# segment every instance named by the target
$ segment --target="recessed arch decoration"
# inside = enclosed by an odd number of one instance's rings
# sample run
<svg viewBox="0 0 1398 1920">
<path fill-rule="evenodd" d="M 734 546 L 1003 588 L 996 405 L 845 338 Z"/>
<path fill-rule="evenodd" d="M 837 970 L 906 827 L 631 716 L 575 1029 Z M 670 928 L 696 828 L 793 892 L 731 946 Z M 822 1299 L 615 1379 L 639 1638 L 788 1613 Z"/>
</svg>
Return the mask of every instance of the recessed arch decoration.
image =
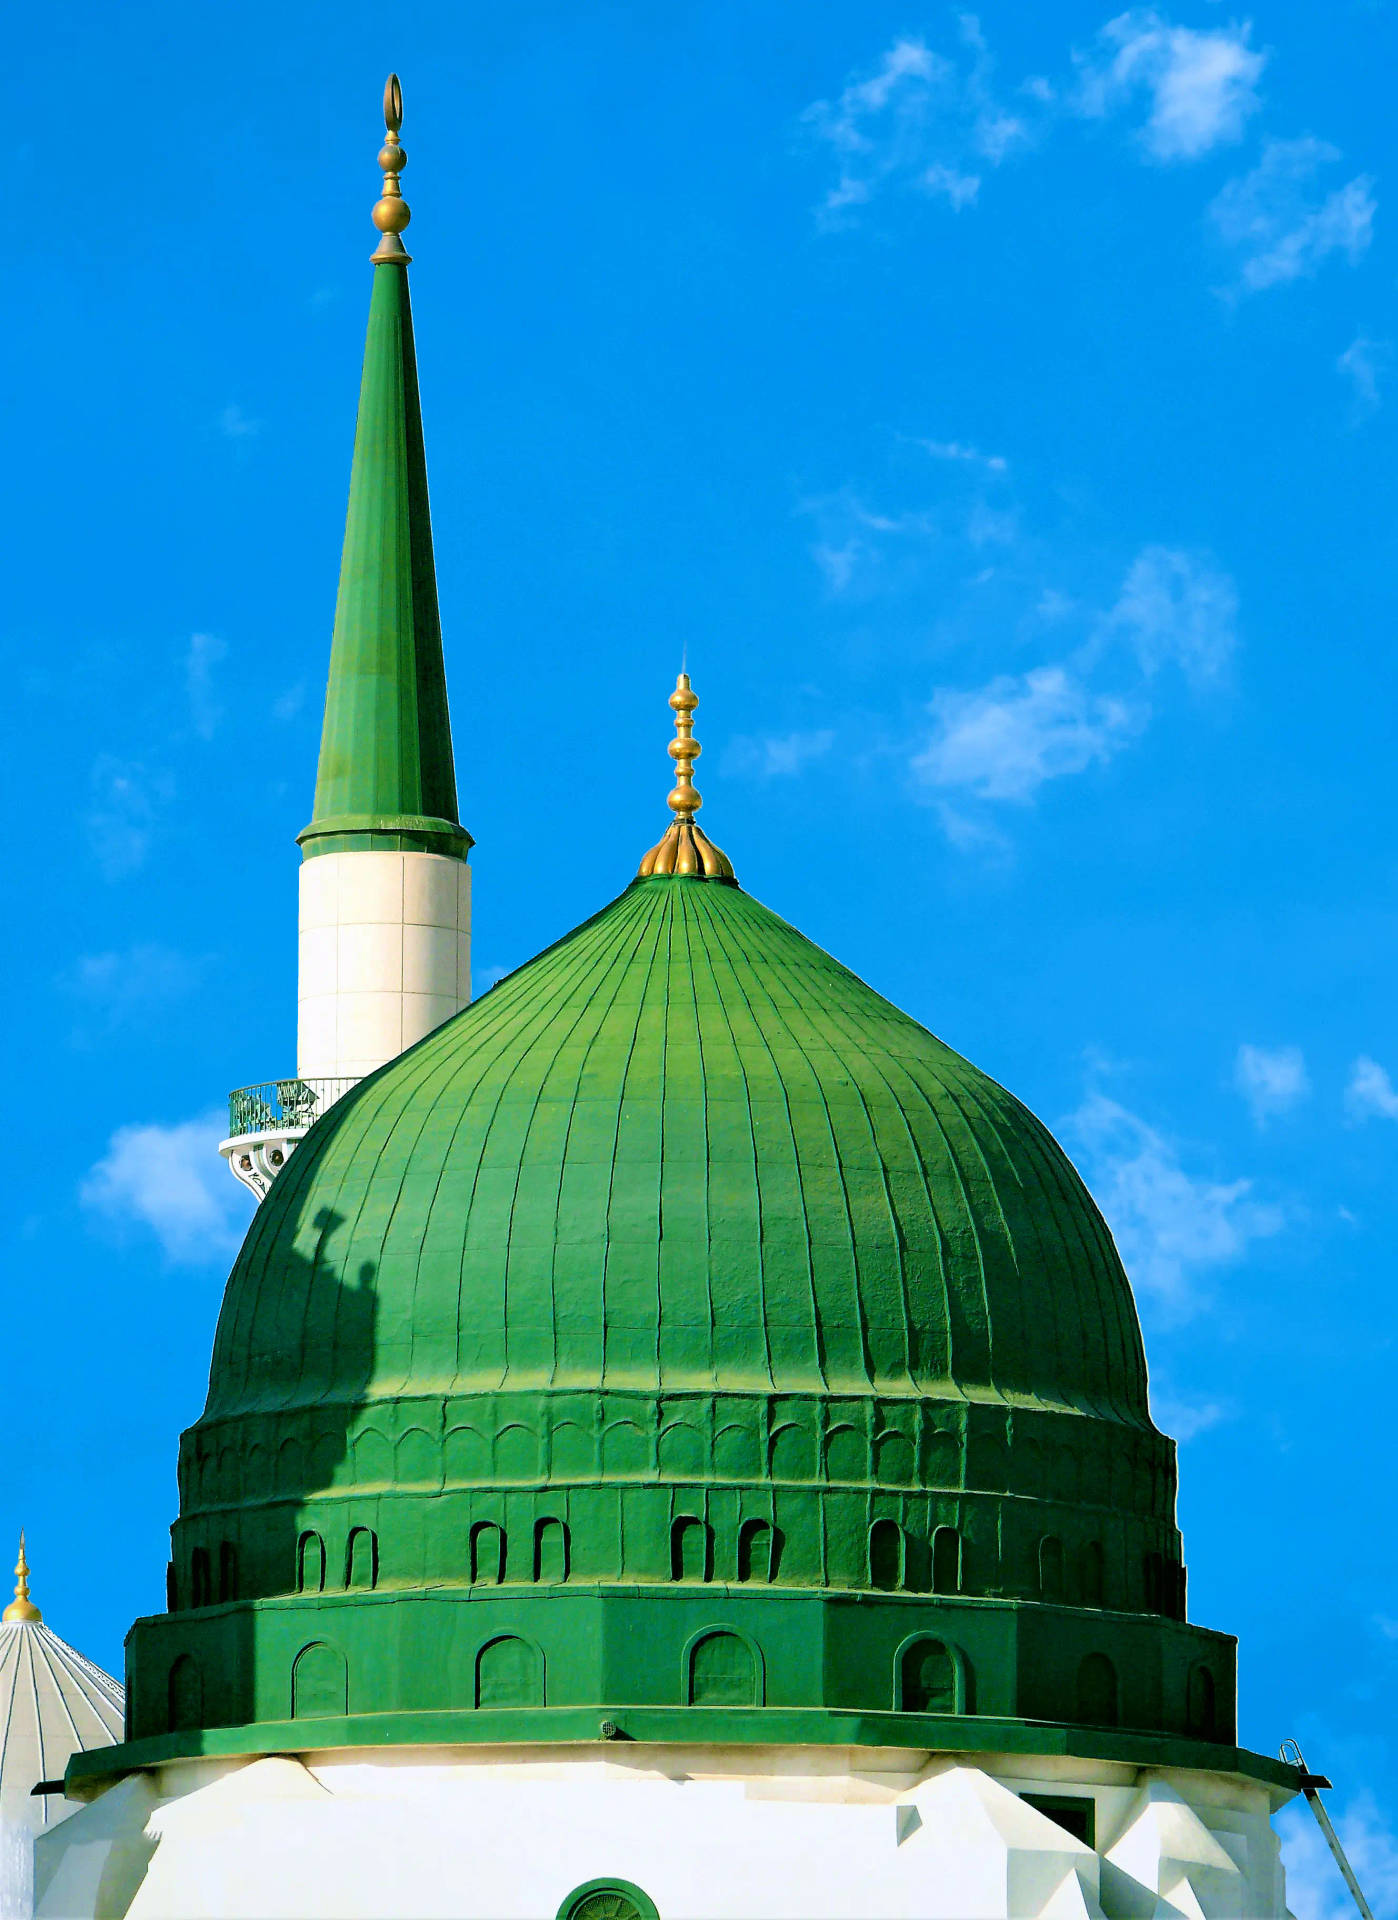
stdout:
<svg viewBox="0 0 1398 1920">
<path fill-rule="evenodd" d="M 760 1647 L 746 1635 L 725 1627 L 706 1628 L 691 1638 L 684 1652 L 685 1703 L 695 1706 L 761 1706 L 764 1702 L 764 1672 Z"/>
<path fill-rule="evenodd" d="M 307 1529 L 299 1537 L 297 1546 L 296 1589 L 298 1593 L 318 1593 L 324 1591 L 326 1574 L 326 1558 L 323 1540 L 319 1534 Z"/>
<path fill-rule="evenodd" d="M 347 1713 L 347 1662 L 340 1650 L 325 1642 L 314 1642 L 303 1648 L 294 1661 L 292 1671 L 292 1719 L 342 1717 Z"/>
<path fill-rule="evenodd" d="M 967 1713 L 973 1711 L 974 1682 L 970 1663 L 961 1649 L 936 1636 L 914 1635 L 898 1648 L 895 1666 L 895 1706 L 899 1711 L 925 1713 Z"/>
<path fill-rule="evenodd" d="M 869 1530 L 869 1546 L 868 1550 L 870 1583 L 874 1588 L 889 1591 L 901 1588 L 904 1578 L 904 1557 L 905 1543 L 903 1531 L 896 1521 L 888 1518 L 881 1518 L 874 1521 Z"/>
<path fill-rule="evenodd" d="M 357 1525 L 349 1532 L 346 1553 L 345 1585 L 347 1589 L 372 1590 L 377 1587 L 379 1566 L 378 1538 L 375 1531 L 363 1525 Z"/>
<path fill-rule="evenodd" d="M 1111 1660 L 1099 1651 L 1085 1656 L 1080 1665 L 1077 1680 L 1077 1719 L 1084 1724 L 1109 1727 L 1118 1725 L 1120 1717 L 1117 1671 Z"/>
<path fill-rule="evenodd" d="M 475 1697 L 477 1707 L 542 1707 L 545 1703 L 545 1674 L 543 1657 L 538 1647 L 518 1636 L 501 1636 L 485 1644 L 477 1656 Z"/>
</svg>

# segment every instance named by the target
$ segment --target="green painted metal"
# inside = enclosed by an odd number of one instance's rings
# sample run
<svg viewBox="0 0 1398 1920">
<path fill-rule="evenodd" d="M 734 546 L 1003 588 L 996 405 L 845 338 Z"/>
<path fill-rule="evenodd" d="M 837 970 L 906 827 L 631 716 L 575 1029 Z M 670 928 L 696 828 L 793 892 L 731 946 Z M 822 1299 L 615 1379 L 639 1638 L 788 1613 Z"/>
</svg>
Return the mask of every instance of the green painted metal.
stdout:
<svg viewBox="0 0 1398 1920">
<path fill-rule="evenodd" d="M 304 857 L 348 849 L 421 850 L 464 857 L 472 841 L 459 824 L 431 533 L 428 494 L 407 270 L 387 264 L 374 273 L 313 819 L 299 837 Z"/>
<path fill-rule="evenodd" d="M 635 1738 L 855 1738 L 890 1744 L 977 1746 L 989 1724 L 1037 1739 L 1150 1735 L 1157 1748 L 1228 1753 L 1234 1738 L 1234 1642 L 1185 1622 L 1173 1445 L 1149 1421 L 1140 1326 L 1111 1237 L 1067 1157 L 1022 1104 L 740 889 L 688 878 L 649 878 L 338 1101 L 310 1131 L 256 1215 L 224 1296 L 205 1413 L 182 1441 L 169 1613 L 137 1622 L 127 1643 L 131 1739 L 221 1728 L 245 1742 L 345 1687 L 334 1742 L 448 1739 L 577 1739 L 609 1717 Z"/>
</svg>

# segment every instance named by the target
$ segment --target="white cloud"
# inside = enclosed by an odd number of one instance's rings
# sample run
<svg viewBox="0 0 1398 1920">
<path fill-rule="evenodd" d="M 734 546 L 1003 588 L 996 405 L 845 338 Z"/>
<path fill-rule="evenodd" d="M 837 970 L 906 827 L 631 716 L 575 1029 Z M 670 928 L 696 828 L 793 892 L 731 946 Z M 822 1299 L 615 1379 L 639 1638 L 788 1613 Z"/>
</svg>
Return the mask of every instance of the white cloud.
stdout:
<svg viewBox="0 0 1398 1920">
<path fill-rule="evenodd" d="M 1361 334 L 1337 357 L 1336 369 L 1350 381 L 1356 408 L 1362 414 L 1373 413 L 1381 404 L 1381 386 L 1389 371 L 1392 359 L 1391 342 L 1371 339 Z"/>
<path fill-rule="evenodd" d="M 1376 207 L 1370 178 L 1361 174 L 1322 198 L 1316 175 L 1341 157 L 1337 149 L 1308 135 L 1291 141 L 1267 140 L 1256 168 L 1226 185 L 1210 206 L 1210 216 L 1221 239 L 1239 254 L 1241 288 L 1253 292 L 1313 274 L 1331 253 L 1341 253 L 1354 264 L 1369 246 Z"/>
<path fill-rule="evenodd" d="M 512 967 L 495 965 L 473 970 L 471 984 L 473 999 L 478 998 L 514 970 Z"/>
<path fill-rule="evenodd" d="M 935 459 L 948 462 L 969 464 L 991 473 L 1002 474 L 1007 471 L 1008 463 L 1003 456 L 983 454 L 977 447 L 956 441 L 939 441 L 919 438 L 915 443 Z"/>
<path fill-rule="evenodd" d="M 1109 624 L 1127 635 L 1147 676 L 1169 662 L 1178 665 L 1191 685 L 1201 688 L 1221 678 L 1236 647 L 1237 592 L 1232 580 L 1199 555 L 1154 544 L 1143 549 L 1129 567 L 1118 600 L 1109 617 Z"/>
<path fill-rule="evenodd" d="M 191 990 L 199 978 L 200 967 L 181 953 L 151 942 L 127 949 L 80 956 L 72 968 L 61 977 L 60 984 L 81 1005 L 97 1014 L 107 1027 L 118 1027 L 162 1009 Z"/>
<path fill-rule="evenodd" d="M 186 658 L 186 680 L 192 723 L 198 737 L 207 740 L 212 738 L 223 715 L 215 693 L 215 670 L 228 653 L 227 645 L 221 638 L 205 633 L 196 633 L 191 636 Z"/>
<path fill-rule="evenodd" d="M 1355 1906 L 1309 1806 L 1299 1798 L 1282 1811 L 1276 1820 L 1286 1875 L 1287 1910 L 1309 1920 L 1354 1920 Z M 1338 1819 L 1331 1815 L 1350 1865 L 1375 1914 L 1398 1914 L 1398 1835 L 1369 1792 L 1362 1791 Z"/>
<path fill-rule="evenodd" d="M 999 675 L 980 690 L 939 689 L 932 700 L 933 738 L 912 763 L 919 778 L 933 787 L 964 787 L 981 798 L 1029 802 L 1045 782 L 1109 760 L 1139 728 L 1142 717 L 1126 701 L 1113 696 L 1093 694 L 1064 666 L 1044 666 L 1020 676 Z"/>
<path fill-rule="evenodd" d="M 219 419 L 220 430 L 226 437 L 236 440 L 244 440 L 261 434 L 263 423 L 251 417 L 237 404 L 230 404 L 223 409 Z"/>
<path fill-rule="evenodd" d="M 1302 1050 L 1294 1045 L 1268 1049 L 1245 1043 L 1239 1047 L 1234 1066 L 1234 1085 L 1248 1103 L 1255 1123 L 1261 1128 L 1270 1117 L 1289 1111 L 1304 1100 L 1311 1091 Z"/>
<path fill-rule="evenodd" d="M 1116 1101 L 1094 1091 L 1063 1124 L 1064 1141 L 1080 1155 L 1089 1187 L 1109 1224 L 1136 1291 L 1181 1316 L 1194 1309 L 1197 1274 L 1239 1259 L 1252 1241 L 1276 1234 L 1284 1224 L 1282 1209 L 1255 1200 L 1249 1179 L 1220 1182 L 1186 1171 L 1174 1143 Z"/>
<path fill-rule="evenodd" d="M 1387 1071 L 1369 1056 L 1359 1056 L 1353 1063 L 1345 1094 L 1345 1107 L 1350 1118 L 1355 1121 L 1363 1121 L 1375 1117 L 1398 1120 L 1398 1094 Z"/>
<path fill-rule="evenodd" d="M 800 774 L 810 762 L 825 755 L 833 744 L 835 736 L 832 730 L 822 729 L 765 737 L 736 736 L 729 744 L 724 756 L 724 769 L 738 775 L 763 779 L 793 777 Z"/>
<path fill-rule="evenodd" d="M 947 58 L 917 39 L 899 38 L 885 53 L 870 73 L 850 80 L 836 99 L 815 101 L 802 115 L 803 124 L 837 157 L 840 175 L 823 200 L 820 213 L 827 224 L 841 224 L 888 185 L 944 198 L 956 210 L 974 201 L 981 181 L 975 165 L 998 166 L 1028 135 L 1022 119 L 996 102 L 991 84 L 992 61 L 975 17 L 964 13 L 959 20 L 960 47 L 955 58 Z"/>
<path fill-rule="evenodd" d="M 297 682 L 275 698 L 272 705 L 272 716 L 277 722 L 285 723 L 295 718 L 303 708 L 306 696 L 305 682 Z"/>
<path fill-rule="evenodd" d="M 91 803 L 84 819 L 93 852 L 105 879 L 112 880 L 128 876 L 144 864 L 160 814 L 172 795 L 172 784 L 166 775 L 152 775 L 144 766 L 102 754 L 94 764 L 90 778 Z"/>
<path fill-rule="evenodd" d="M 170 1262 L 191 1265 L 222 1262 L 234 1251 L 246 1226 L 250 1199 L 231 1177 L 216 1148 L 226 1132 L 227 1114 L 216 1110 L 174 1125 L 149 1124 L 120 1127 L 112 1134 L 105 1155 L 94 1165 L 80 1187 L 80 1201 L 92 1214 L 120 1230 L 136 1225 L 152 1232 Z"/>
<path fill-rule="evenodd" d="M 1152 1384 L 1151 1393 L 1151 1416 L 1162 1430 L 1183 1446 L 1229 1418 L 1231 1410 L 1218 1401 L 1194 1401 L 1177 1396 Z"/>
<path fill-rule="evenodd" d="M 1260 104 L 1257 88 L 1267 57 L 1250 47 L 1250 24 L 1203 30 L 1174 26 L 1154 9 L 1134 9 L 1116 17 L 1101 30 L 1094 53 L 1076 56 L 1080 70 L 1079 112 L 1101 118 L 1144 95 L 1149 109 L 1140 136 L 1148 155 L 1161 162 L 1196 159 L 1220 144 L 1237 143 Z"/>
</svg>

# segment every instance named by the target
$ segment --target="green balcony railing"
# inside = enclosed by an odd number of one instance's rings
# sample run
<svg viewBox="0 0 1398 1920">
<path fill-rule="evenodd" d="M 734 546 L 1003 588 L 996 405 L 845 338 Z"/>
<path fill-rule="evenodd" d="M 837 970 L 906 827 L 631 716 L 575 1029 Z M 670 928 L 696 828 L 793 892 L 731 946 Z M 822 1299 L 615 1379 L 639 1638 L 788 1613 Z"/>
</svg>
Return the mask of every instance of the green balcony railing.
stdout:
<svg viewBox="0 0 1398 1920">
<path fill-rule="evenodd" d="M 357 1083 L 357 1078 L 309 1079 L 295 1078 L 256 1084 L 235 1090 L 229 1096 L 229 1137 L 237 1137 L 272 1131 L 307 1128 L 330 1106 Z"/>
</svg>

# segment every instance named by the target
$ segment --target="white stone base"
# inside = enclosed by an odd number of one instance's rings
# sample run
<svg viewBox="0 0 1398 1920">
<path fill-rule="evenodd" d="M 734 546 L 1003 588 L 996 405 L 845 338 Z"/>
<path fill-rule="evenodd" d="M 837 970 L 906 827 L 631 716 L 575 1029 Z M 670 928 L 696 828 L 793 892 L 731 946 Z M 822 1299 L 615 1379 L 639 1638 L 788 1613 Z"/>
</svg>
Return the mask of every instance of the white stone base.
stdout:
<svg viewBox="0 0 1398 1920">
<path fill-rule="evenodd" d="M 465 861 L 422 852 L 378 852 L 365 850 L 325 854 L 303 861 L 300 872 L 298 1011 L 298 1075 L 307 1080 L 363 1077 L 396 1056 L 466 1005 L 470 996 L 470 870 Z"/>
<path fill-rule="evenodd" d="M 37 1843 L 37 1920 L 295 1920 L 299 1918 L 552 1920 L 574 1890 L 613 1877 L 641 1888 L 666 1920 L 972 1920 L 1032 1915 L 1067 1920 L 1277 1920 L 1286 1913 L 1282 1869 L 1269 1815 L 1286 1795 L 1231 1775 L 1044 1758 L 935 1756 L 887 1749 L 614 1748 L 377 1750 L 178 1763 L 126 1778 Z M 1026 1792 L 1090 1798 L 1095 1804 L 1096 1847 L 1088 1847 L 1019 1797 Z"/>
</svg>

